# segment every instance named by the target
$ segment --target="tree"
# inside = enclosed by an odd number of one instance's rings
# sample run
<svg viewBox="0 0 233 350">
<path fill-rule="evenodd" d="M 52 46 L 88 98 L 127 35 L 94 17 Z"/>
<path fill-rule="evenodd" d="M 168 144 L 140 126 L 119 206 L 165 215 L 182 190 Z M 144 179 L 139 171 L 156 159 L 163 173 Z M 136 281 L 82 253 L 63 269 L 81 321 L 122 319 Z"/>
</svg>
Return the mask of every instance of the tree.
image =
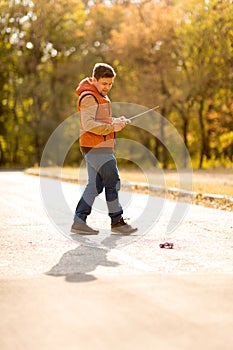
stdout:
<svg viewBox="0 0 233 350">
<path fill-rule="evenodd" d="M 10 61 L 5 60 L 3 69 L 9 72 L 7 79 L 8 93 L 7 99 L 8 115 L 11 114 L 11 120 L 6 123 L 8 143 L 8 149 L 13 155 L 7 160 L 15 164 L 25 163 L 23 164 L 39 163 L 43 147 L 49 134 L 59 122 L 67 116 L 67 112 L 71 112 L 66 101 L 71 100 L 71 88 L 64 93 L 64 81 L 68 82 L 72 75 L 71 70 L 78 61 L 80 54 L 79 47 L 83 43 L 85 16 L 83 1 L 70 0 L 68 4 L 64 0 L 52 1 L 41 0 L 36 2 L 28 1 L 11 1 L 9 6 L 1 3 L 2 29 L 3 41 L 6 47 L 10 47 L 12 57 Z"/>
<path fill-rule="evenodd" d="M 160 104 L 160 113 L 170 120 L 179 131 L 194 161 L 199 167 L 203 167 L 208 159 L 213 162 L 232 162 L 233 102 L 232 98 L 233 34 L 233 26 L 231 16 L 232 0 L 154 1 L 150 0 L 134 1 L 118 0 L 114 1 L 40 0 L 2 0 L 0 4 L 0 88 L 0 166 L 26 166 L 39 163 L 44 146 L 49 136 L 59 123 L 76 111 L 76 101 L 75 88 L 80 80 L 91 73 L 92 66 L 99 61 L 104 61 L 113 65 L 117 72 L 117 78 L 110 96 L 113 101 L 133 103 L 150 107 Z M 127 137 L 135 138 L 151 150 L 164 168 L 173 166 L 171 157 L 164 146 L 169 144 L 171 138 L 160 118 L 160 137 L 156 138 L 149 133 L 130 127 L 121 132 Z M 68 161 L 73 162 L 76 157 L 78 145 L 74 145 Z M 182 165 L 186 166 L 185 152 Z"/>
<path fill-rule="evenodd" d="M 171 111 L 174 95 L 175 85 L 177 74 L 177 63 L 174 55 L 177 39 L 175 31 L 176 23 L 176 8 L 169 6 L 166 2 L 156 3 L 152 1 L 146 1 L 136 4 L 132 4 L 125 13 L 126 20 L 120 26 L 118 30 L 112 30 L 112 36 L 111 40 L 109 54 L 114 62 L 114 56 L 118 69 L 120 82 L 116 84 L 122 88 L 117 90 L 121 92 L 124 86 L 127 93 L 120 96 L 117 91 L 115 96 L 121 99 L 127 97 L 128 101 L 149 106 L 153 106 L 157 103 L 161 106 L 160 113 L 167 117 Z M 161 142 L 156 139 L 150 143 L 156 156 L 161 162 L 164 168 L 168 168 L 168 155 L 165 145 L 167 141 L 163 123 L 163 119 L 161 119 Z M 146 143 L 147 134 L 145 137 L 144 144 Z"/>
<path fill-rule="evenodd" d="M 199 136 L 195 141 L 195 150 L 199 152 L 199 169 L 203 166 L 204 158 L 210 159 L 213 157 L 218 157 L 217 144 L 219 136 L 222 131 L 222 124 L 226 124 L 224 120 L 223 106 L 226 105 L 231 90 L 230 81 L 231 79 L 230 74 L 232 63 L 232 22 L 230 14 L 231 2 L 227 0 L 217 1 L 219 0 L 205 1 L 201 1 L 185 4 L 184 13 L 178 29 L 179 44 L 177 52 L 179 59 L 179 67 L 180 71 L 179 84 L 179 89 L 180 95 L 175 105 L 180 112 L 187 130 L 187 124 L 191 123 L 196 129 L 197 125 L 195 118 L 198 117 L 199 125 Z"/>
</svg>

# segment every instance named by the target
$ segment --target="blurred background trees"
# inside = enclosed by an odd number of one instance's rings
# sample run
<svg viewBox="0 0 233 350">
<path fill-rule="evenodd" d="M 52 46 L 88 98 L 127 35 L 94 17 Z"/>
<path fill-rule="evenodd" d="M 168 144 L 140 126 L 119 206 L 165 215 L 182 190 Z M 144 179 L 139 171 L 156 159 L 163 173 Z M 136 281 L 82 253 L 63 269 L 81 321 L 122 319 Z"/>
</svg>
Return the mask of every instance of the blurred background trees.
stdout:
<svg viewBox="0 0 233 350">
<path fill-rule="evenodd" d="M 39 164 L 43 149 L 51 133 L 65 119 L 76 112 L 76 100 L 75 89 L 79 81 L 86 76 L 90 76 L 94 63 L 103 61 L 113 65 L 117 72 L 117 78 L 111 93 L 112 101 L 134 103 L 149 107 L 159 104 L 161 113 L 179 130 L 190 153 L 194 167 L 227 166 L 232 165 L 233 155 L 233 26 L 232 18 L 233 10 L 232 0 L 123 1 L 33 0 L 2 0 L 0 4 L 0 85 L 0 167 L 25 167 Z M 174 165 L 167 150 L 160 141 L 151 135 L 133 127 L 124 129 L 125 135 L 142 143 L 153 152 L 163 168 L 168 168 Z M 75 144 L 69 153 L 67 164 L 77 164 L 82 158 Z M 169 138 L 161 120 L 160 131 L 162 140 Z M 186 167 L 186 158 L 182 163 Z"/>
</svg>

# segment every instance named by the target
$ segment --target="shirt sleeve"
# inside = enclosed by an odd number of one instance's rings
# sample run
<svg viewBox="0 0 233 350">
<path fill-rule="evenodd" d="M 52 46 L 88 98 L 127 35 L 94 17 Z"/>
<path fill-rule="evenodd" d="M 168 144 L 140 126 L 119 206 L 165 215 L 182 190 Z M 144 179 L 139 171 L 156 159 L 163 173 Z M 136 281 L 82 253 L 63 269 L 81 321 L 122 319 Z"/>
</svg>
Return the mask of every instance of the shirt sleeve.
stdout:
<svg viewBox="0 0 233 350">
<path fill-rule="evenodd" d="M 81 118 L 82 126 L 85 131 L 88 131 L 98 135 L 106 135 L 114 131 L 114 126 L 111 124 L 104 123 L 96 121 L 95 118 L 98 106 L 98 104 L 93 96 L 89 95 L 83 98 L 80 105 Z"/>
</svg>

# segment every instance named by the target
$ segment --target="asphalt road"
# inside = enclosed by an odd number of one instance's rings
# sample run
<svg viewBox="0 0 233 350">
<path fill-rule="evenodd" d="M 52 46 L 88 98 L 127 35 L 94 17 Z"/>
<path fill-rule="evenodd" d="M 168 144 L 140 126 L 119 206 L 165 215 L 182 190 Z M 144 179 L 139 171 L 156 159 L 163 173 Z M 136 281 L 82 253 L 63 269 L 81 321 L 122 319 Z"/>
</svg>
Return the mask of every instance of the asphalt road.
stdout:
<svg viewBox="0 0 233 350">
<path fill-rule="evenodd" d="M 69 236 L 69 228 L 72 222 L 72 213 L 81 191 L 78 185 L 67 183 L 61 184 L 66 205 L 57 196 L 57 185 L 59 181 L 47 179 L 46 186 L 41 187 L 39 177 L 28 176 L 18 172 L 0 172 L 0 185 L 1 189 L 0 204 L 1 211 L 0 240 L 0 350 L 45 350 L 49 349 L 86 350 L 130 349 L 189 350 L 197 349 L 214 350 L 231 350 L 233 346 L 233 213 L 191 205 L 182 221 L 171 234 L 166 234 L 166 226 L 177 218 L 172 217 L 176 203 L 154 197 L 149 200 L 144 194 L 120 193 L 126 215 L 130 217 L 132 224 L 139 224 L 139 232 L 133 237 L 122 237 L 110 234 L 109 223 L 103 198 L 96 204 L 89 222 L 92 226 L 101 228 L 100 235 L 92 238 Z M 160 249 L 158 244 L 166 240 L 174 242 L 174 249 L 170 250 Z"/>
</svg>

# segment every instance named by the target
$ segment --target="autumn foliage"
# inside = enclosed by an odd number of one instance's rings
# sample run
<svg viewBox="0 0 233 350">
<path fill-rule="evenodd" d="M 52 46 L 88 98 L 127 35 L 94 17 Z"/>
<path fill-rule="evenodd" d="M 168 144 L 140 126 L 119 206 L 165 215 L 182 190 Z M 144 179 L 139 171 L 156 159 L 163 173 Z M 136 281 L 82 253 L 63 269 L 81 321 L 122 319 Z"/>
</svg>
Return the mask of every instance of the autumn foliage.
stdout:
<svg viewBox="0 0 233 350">
<path fill-rule="evenodd" d="M 6 0 L 0 2 L 0 139 L 0 166 L 30 166 L 39 163 L 43 149 L 50 134 L 66 118 L 76 112 L 76 97 L 74 91 L 79 81 L 84 77 L 90 75 L 93 65 L 97 62 L 104 61 L 113 65 L 117 73 L 115 85 L 111 92 L 111 99 L 115 101 L 133 103 L 150 107 L 160 104 L 160 113 L 174 125 L 182 136 L 191 156 L 194 167 L 217 166 L 231 166 L 233 158 L 233 25 L 232 17 L 233 9 L 232 0 L 152 1 L 130 1 L 26 0 Z M 130 134 L 151 150 L 164 168 L 172 167 L 172 160 L 164 146 L 152 136 L 131 127 L 123 132 Z M 81 158 L 76 144 L 67 159 L 68 164 L 78 164 Z M 161 124 L 161 131 L 169 136 Z"/>
</svg>

